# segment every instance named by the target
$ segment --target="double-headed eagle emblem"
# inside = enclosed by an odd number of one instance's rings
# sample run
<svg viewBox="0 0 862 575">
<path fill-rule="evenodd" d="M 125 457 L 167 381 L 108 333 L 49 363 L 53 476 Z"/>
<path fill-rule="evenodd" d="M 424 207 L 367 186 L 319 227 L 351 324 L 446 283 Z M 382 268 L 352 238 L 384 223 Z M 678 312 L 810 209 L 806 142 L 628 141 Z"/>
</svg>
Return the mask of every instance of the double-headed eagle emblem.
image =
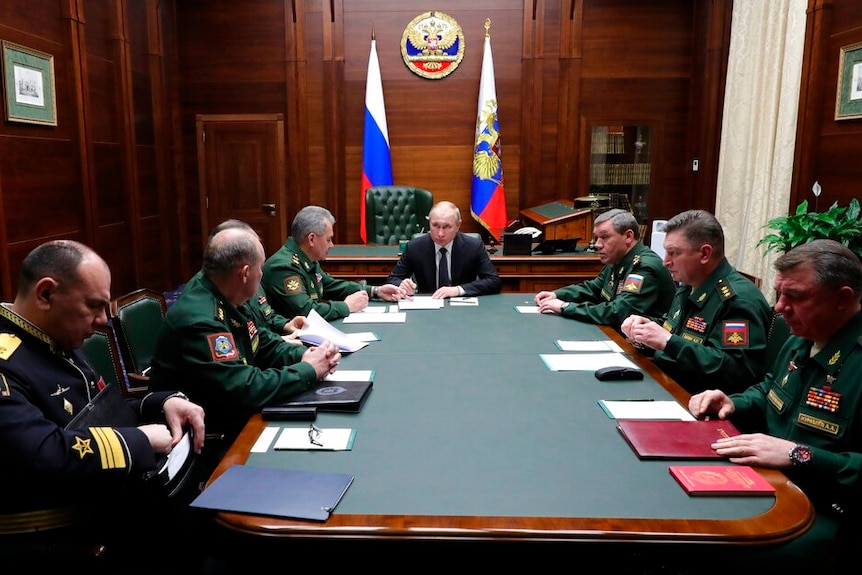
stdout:
<svg viewBox="0 0 862 575">
<path fill-rule="evenodd" d="M 451 73 L 460 63 L 463 57 L 465 45 L 462 30 L 455 20 L 446 14 L 432 11 L 419 16 L 409 23 L 402 35 L 401 49 L 403 58 L 409 69 L 420 76 L 433 79 L 439 79 Z"/>
</svg>

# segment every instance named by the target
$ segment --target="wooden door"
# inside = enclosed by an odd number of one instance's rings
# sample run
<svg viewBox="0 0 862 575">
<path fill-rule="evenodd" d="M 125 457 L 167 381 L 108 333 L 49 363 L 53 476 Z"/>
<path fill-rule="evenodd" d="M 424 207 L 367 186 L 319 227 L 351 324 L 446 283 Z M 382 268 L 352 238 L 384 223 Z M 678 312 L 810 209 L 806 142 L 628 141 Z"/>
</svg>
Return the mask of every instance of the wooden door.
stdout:
<svg viewBox="0 0 862 575">
<path fill-rule="evenodd" d="M 288 231 L 286 197 L 284 138 L 284 123 L 282 114 L 264 114 L 238 115 L 197 115 L 198 159 L 202 227 L 205 235 L 220 222 L 232 218 L 244 221 L 257 231 L 268 255 L 274 252 L 284 243 Z"/>
</svg>

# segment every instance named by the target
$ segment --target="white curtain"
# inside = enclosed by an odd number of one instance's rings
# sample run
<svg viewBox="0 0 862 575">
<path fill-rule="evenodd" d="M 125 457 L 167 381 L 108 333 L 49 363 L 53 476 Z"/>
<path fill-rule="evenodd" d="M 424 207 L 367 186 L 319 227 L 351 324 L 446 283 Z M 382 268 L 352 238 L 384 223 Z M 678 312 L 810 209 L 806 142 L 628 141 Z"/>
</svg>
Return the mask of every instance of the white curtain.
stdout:
<svg viewBox="0 0 862 575">
<path fill-rule="evenodd" d="M 764 257 L 764 248 L 755 244 L 768 232 L 764 225 L 771 219 L 788 212 L 794 155 L 798 105 L 805 34 L 807 0 L 735 0 L 733 10 L 731 36 L 719 163 L 715 214 L 724 228 L 728 261 L 740 270 L 762 279 L 762 290 L 770 304 L 774 303 L 772 262 L 777 254 Z"/>
</svg>

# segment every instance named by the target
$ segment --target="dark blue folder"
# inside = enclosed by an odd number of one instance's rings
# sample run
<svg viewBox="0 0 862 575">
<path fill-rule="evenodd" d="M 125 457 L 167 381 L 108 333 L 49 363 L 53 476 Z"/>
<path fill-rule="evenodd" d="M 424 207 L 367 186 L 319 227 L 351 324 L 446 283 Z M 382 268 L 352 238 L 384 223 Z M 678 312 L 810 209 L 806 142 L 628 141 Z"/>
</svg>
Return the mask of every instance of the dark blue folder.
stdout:
<svg viewBox="0 0 862 575">
<path fill-rule="evenodd" d="M 299 519 L 326 521 L 354 479 L 354 475 L 339 473 L 311 472 L 241 465 L 233 465 L 204 490 L 189 506 L 196 508 Z"/>
</svg>

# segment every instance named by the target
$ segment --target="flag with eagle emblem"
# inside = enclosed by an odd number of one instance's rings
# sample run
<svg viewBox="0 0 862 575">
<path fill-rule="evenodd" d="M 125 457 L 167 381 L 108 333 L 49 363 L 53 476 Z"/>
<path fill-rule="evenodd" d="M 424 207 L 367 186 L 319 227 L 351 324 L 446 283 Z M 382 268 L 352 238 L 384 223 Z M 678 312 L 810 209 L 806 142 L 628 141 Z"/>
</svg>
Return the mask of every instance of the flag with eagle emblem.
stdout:
<svg viewBox="0 0 862 575">
<path fill-rule="evenodd" d="M 479 94 L 474 153 L 471 201 L 471 214 L 499 242 L 507 222 L 498 116 L 498 109 L 489 31 L 490 23 L 487 19 L 485 25 L 486 31 Z"/>
<path fill-rule="evenodd" d="M 365 198 L 366 190 L 372 186 L 393 185 L 388 129 L 386 119 L 381 77 L 376 48 L 376 41 L 372 35 L 370 55 L 367 74 L 365 108 L 361 187 L 360 208 L 360 235 L 363 243 L 367 243 L 366 230 L 366 219 Z"/>
</svg>

